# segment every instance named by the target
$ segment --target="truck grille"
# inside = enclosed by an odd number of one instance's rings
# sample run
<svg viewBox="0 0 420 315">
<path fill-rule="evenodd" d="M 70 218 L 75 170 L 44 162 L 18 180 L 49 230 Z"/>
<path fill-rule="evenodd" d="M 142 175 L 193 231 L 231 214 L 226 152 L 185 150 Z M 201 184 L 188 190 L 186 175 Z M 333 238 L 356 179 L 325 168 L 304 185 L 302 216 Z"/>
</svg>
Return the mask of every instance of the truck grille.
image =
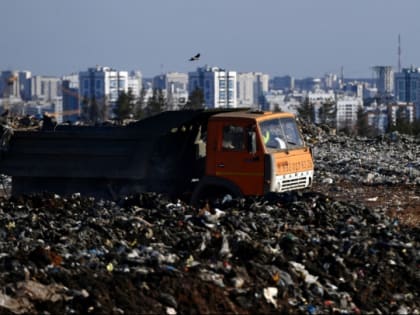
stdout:
<svg viewBox="0 0 420 315">
<path fill-rule="evenodd" d="M 283 192 L 293 190 L 297 190 L 306 188 L 311 186 L 313 177 L 313 171 L 306 171 L 302 172 L 282 175 L 277 175 L 275 179 L 275 183 L 271 186 L 271 191 L 276 192 Z"/>
<path fill-rule="evenodd" d="M 281 191 L 285 191 L 298 189 L 302 189 L 306 187 L 307 179 L 306 177 L 299 177 L 301 178 L 285 179 L 282 182 L 282 184 Z"/>
</svg>

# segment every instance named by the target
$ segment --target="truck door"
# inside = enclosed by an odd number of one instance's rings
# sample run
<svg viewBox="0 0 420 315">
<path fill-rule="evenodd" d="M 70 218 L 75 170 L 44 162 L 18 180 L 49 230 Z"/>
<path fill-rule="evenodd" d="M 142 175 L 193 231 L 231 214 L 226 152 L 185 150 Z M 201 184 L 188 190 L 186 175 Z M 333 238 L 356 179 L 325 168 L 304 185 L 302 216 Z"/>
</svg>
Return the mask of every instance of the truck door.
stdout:
<svg viewBox="0 0 420 315">
<path fill-rule="evenodd" d="M 252 152 L 249 141 L 249 133 L 256 128 L 248 122 L 221 122 L 218 145 L 214 157 L 214 164 L 215 175 L 229 180 L 235 183 L 241 190 L 244 195 L 259 195 L 263 193 L 264 171 L 264 157 L 262 151 L 257 149 L 256 152 Z"/>
</svg>

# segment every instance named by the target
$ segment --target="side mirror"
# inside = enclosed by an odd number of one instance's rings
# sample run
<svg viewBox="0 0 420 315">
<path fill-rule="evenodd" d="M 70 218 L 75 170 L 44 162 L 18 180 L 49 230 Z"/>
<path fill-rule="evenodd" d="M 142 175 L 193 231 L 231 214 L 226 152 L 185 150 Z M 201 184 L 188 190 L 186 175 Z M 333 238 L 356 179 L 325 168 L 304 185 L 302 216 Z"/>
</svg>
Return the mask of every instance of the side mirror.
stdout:
<svg viewBox="0 0 420 315">
<path fill-rule="evenodd" d="M 248 131 L 247 138 L 247 143 L 248 151 L 250 154 L 254 154 L 257 152 L 257 148 L 256 133 L 255 131 Z"/>
</svg>

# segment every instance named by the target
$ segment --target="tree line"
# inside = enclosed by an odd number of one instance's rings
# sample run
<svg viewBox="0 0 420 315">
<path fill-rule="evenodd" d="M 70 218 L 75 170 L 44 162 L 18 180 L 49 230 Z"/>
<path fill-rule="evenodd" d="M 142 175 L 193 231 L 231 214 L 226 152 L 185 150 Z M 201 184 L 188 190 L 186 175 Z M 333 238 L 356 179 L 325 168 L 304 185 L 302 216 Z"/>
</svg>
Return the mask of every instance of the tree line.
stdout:
<svg viewBox="0 0 420 315">
<path fill-rule="evenodd" d="M 127 119 L 132 119 L 139 120 L 159 113 L 169 109 L 168 101 L 162 89 L 154 89 L 151 96 L 146 99 L 146 90 L 142 88 L 139 97 L 135 97 L 130 88 L 127 92 L 123 91 L 119 93 L 116 103 L 111 112 L 108 111 L 106 99 L 99 100 L 94 97 L 90 98 L 87 97 L 83 98 L 81 106 L 81 120 L 88 123 L 94 124 L 103 122 L 109 120 L 110 113 L 114 120 L 121 122 Z M 178 109 L 204 109 L 204 95 L 201 89 L 197 88 L 190 94 L 186 103 Z"/>
<path fill-rule="evenodd" d="M 318 113 L 318 118 L 315 114 L 314 104 L 310 102 L 308 98 L 306 98 L 297 109 L 298 116 L 310 123 L 316 123 L 331 129 L 336 129 L 337 123 L 335 102 L 327 101 L 321 104 Z M 345 121 L 341 123 L 342 127 L 336 131 L 338 131 L 350 135 L 355 135 L 371 137 L 377 136 L 382 132 L 377 127 L 369 123 L 368 113 L 360 106 L 357 111 L 357 118 L 355 123 L 352 121 Z M 402 107 L 396 111 L 396 117 L 394 121 L 388 116 L 388 123 L 384 131 L 389 132 L 397 131 L 397 132 L 420 137 L 420 120 L 410 121 L 407 110 Z"/>
<path fill-rule="evenodd" d="M 130 88 L 127 92 L 121 92 L 112 111 L 115 120 L 122 122 L 127 119 L 132 119 L 139 120 L 159 113 L 168 110 L 168 102 L 162 89 L 154 89 L 151 97 L 146 98 L 146 91 L 142 89 L 139 97 L 135 97 Z M 337 112 L 335 102 L 331 101 L 326 101 L 321 104 L 317 112 L 317 117 L 315 117 L 314 103 L 310 102 L 309 98 L 305 98 L 297 109 L 297 115 L 303 119 L 310 123 L 316 123 L 331 129 L 336 129 L 337 123 Z M 355 135 L 372 137 L 379 135 L 381 131 L 376 127 L 369 123 L 368 118 L 368 114 L 361 106 L 357 112 L 357 122 L 347 121 L 341 122 L 342 127 L 338 131 L 351 135 Z M 390 119 L 385 132 L 391 132 L 396 131 L 406 134 L 420 136 L 420 120 L 410 122 L 406 111 L 402 108 L 397 110 L 395 122 Z M 82 119 L 94 123 L 102 122 L 108 119 L 105 105 L 94 99 L 82 101 Z M 204 95 L 202 89 L 196 88 L 190 95 L 185 105 L 182 106 L 178 109 L 204 109 Z M 280 111 L 277 107 L 276 111 Z"/>
</svg>

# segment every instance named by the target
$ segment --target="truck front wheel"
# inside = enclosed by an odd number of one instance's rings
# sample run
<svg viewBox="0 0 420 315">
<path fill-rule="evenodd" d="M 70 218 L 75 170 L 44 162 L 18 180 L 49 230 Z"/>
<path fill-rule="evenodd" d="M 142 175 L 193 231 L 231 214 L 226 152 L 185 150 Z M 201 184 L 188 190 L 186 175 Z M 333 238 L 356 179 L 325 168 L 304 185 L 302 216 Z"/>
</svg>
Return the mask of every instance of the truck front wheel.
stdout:
<svg viewBox="0 0 420 315">
<path fill-rule="evenodd" d="M 207 202 L 214 204 L 221 201 L 225 196 L 229 195 L 233 198 L 239 198 L 243 196 L 243 195 L 239 187 L 235 184 L 225 179 L 214 177 L 206 177 L 201 179 L 194 191 L 191 198 L 191 204 L 197 207 Z"/>
</svg>

